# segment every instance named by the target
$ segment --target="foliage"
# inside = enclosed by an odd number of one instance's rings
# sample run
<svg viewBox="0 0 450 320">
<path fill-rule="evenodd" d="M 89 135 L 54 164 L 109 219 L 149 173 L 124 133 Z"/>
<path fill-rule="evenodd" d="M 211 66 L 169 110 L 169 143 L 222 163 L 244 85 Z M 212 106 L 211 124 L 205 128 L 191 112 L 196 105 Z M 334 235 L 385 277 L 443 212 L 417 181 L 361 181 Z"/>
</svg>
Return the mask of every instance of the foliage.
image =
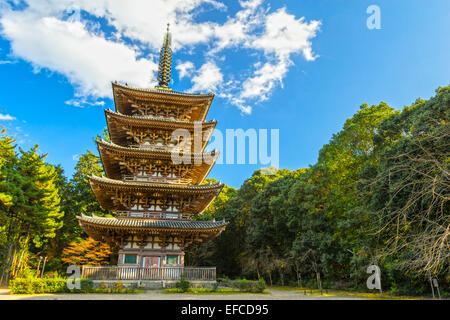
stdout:
<svg viewBox="0 0 450 320">
<path fill-rule="evenodd" d="M 181 292 L 187 292 L 191 286 L 190 282 L 185 279 L 184 275 L 182 275 L 180 280 L 175 283 L 176 288 L 180 289 Z"/>
<path fill-rule="evenodd" d="M 1 244 L 1 264 L 3 268 L 0 282 L 6 282 L 10 276 L 16 276 L 18 272 L 28 267 L 34 253 L 47 249 L 51 239 L 55 237 L 57 230 L 62 227 L 62 218 L 65 212 L 61 212 L 59 191 L 57 187 L 57 173 L 55 167 L 44 162 L 47 155 L 39 155 L 37 151 L 39 145 L 36 145 L 27 152 L 19 148 L 19 154 L 15 152 L 14 140 L 2 134 L 0 141 L 0 147 L 6 151 L 0 160 L 1 165 L 0 172 L 1 177 L 0 184 L 0 195 L 2 200 L 0 204 L 0 220 L 2 224 L 0 240 Z"/>
<path fill-rule="evenodd" d="M 109 245 L 105 243 L 97 241 L 91 238 L 87 238 L 78 242 L 74 242 L 70 243 L 68 247 L 64 248 L 62 255 L 62 261 L 70 265 L 101 265 L 108 264 L 110 256 L 112 252 Z"/>
<path fill-rule="evenodd" d="M 374 215 L 374 230 L 383 240 L 384 248 L 379 254 L 380 258 L 390 261 L 394 256 L 400 258 L 398 265 L 408 274 L 421 273 L 435 277 L 440 274 L 448 275 L 449 269 L 450 253 L 448 240 L 450 233 L 449 201 L 450 195 L 450 180 L 449 176 L 450 158 L 450 87 L 437 89 L 437 95 L 428 101 L 419 100 L 411 106 L 382 123 L 379 132 L 375 137 L 376 142 L 375 149 L 380 160 L 377 164 L 367 166 L 364 178 L 366 188 L 362 187 L 370 200 L 370 208 Z"/>
<path fill-rule="evenodd" d="M 429 278 L 437 278 L 442 289 L 450 284 L 449 268 L 450 254 L 448 239 L 450 234 L 449 199 L 450 86 L 436 89 L 436 95 L 428 100 L 419 99 L 402 110 L 395 110 L 383 102 L 371 106 L 364 104 L 320 150 L 317 162 L 309 167 L 296 170 L 257 170 L 237 190 L 226 185 L 217 198 L 203 213 L 196 216 L 197 220 L 224 220 L 229 223 L 220 237 L 188 249 L 185 258 L 186 264 L 194 266 L 215 265 L 220 276 L 256 278 L 261 288 L 263 282 L 323 288 L 365 289 L 366 267 L 372 263 L 381 267 L 383 289 L 398 293 L 430 294 Z M 39 255 L 50 258 L 45 270 L 63 271 L 64 264 L 101 264 L 107 262 L 112 249 L 86 238 L 75 218 L 79 214 L 109 216 L 108 212 L 102 209 L 92 193 L 88 178 L 93 174 L 99 176 L 104 173 L 99 156 L 88 150 L 79 159 L 73 176 L 69 181 L 60 167 L 45 163 L 46 155 L 39 155 L 37 145 L 27 151 L 16 148 L 14 139 L 1 132 L 0 139 L 0 247 L 1 283 L 24 274 L 34 274 L 39 264 Z M 42 283 L 27 284 L 17 281 L 18 290 L 41 290 Z M 255 290 L 250 280 L 239 280 L 234 284 L 245 290 Z M 204 183 L 216 183 L 214 179 L 206 179 Z M 104 130 L 103 139 L 110 139 Z M 104 288 L 116 292 L 118 288 Z"/>
<path fill-rule="evenodd" d="M 234 279 L 236 280 L 223 279 L 220 281 L 220 285 L 222 286 L 239 289 L 239 291 L 243 292 L 256 293 L 263 293 L 266 288 L 266 284 L 263 278 L 260 279 L 256 281 L 255 281 L 244 279 Z"/>
<path fill-rule="evenodd" d="M 232 277 L 247 276 L 283 284 L 295 282 L 299 286 L 307 284 L 317 287 L 365 288 L 367 266 L 375 263 L 381 267 L 384 290 L 422 294 L 429 291 L 429 277 L 440 279 L 441 287 L 449 283 L 449 205 L 449 138 L 450 88 L 446 87 L 437 89 L 436 96 L 427 101 L 419 99 L 412 105 L 400 111 L 390 107 L 385 103 L 369 106 L 365 104 L 356 112 L 320 151 L 317 163 L 308 168 L 293 171 L 279 170 L 273 175 L 264 175 L 259 169 L 237 190 L 218 201 L 219 205 L 208 213 L 208 218 L 225 219 L 229 224 L 221 236 L 212 241 L 193 248 L 187 252 L 186 260 L 195 265 L 216 265 L 218 274 Z"/>
<path fill-rule="evenodd" d="M 67 288 L 66 281 L 68 280 L 61 278 L 16 278 L 12 280 L 11 279 L 9 288 L 13 294 L 23 294 L 46 293 L 55 293 L 70 292 Z"/>
</svg>

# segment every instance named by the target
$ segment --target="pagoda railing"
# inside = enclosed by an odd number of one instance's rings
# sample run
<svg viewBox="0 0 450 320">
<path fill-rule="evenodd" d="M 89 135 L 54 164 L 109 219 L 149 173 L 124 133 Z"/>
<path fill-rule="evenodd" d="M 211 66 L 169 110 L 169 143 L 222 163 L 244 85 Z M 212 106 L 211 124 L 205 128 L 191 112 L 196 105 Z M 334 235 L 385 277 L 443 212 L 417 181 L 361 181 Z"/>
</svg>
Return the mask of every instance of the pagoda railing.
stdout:
<svg viewBox="0 0 450 320">
<path fill-rule="evenodd" d="M 124 181 L 130 181 L 147 182 L 162 183 L 183 184 L 188 184 L 192 182 L 192 179 L 178 178 L 159 177 L 143 176 L 126 175 L 122 177 Z"/>
<path fill-rule="evenodd" d="M 82 278 L 85 278 L 93 280 L 180 280 L 183 274 L 184 278 L 189 281 L 216 281 L 216 267 L 149 267 L 127 266 L 83 266 L 82 271 Z"/>
<path fill-rule="evenodd" d="M 132 144 L 128 146 L 131 148 L 138 149 L 142 149 L 154 151 L 161 151 L 168 152 L 166 151 L 175 152 L 179 152 L 181 148 L 180 146 L 175 146 L 161 145 L 163 146 L 148 144 Z"/>
<path fill-rule="evenodd" d="M 122 210 L 116 210 L 115 212 L 115 216 L 120 218 L 121 217 L 145 218 L 163 219 L 168 220 L 186 219 L 190 219 L 190 215 L 184 214 L 178 212 L 144 211 Z M 171 215 L 173 216 L 168 216 Z"/>
</svg>

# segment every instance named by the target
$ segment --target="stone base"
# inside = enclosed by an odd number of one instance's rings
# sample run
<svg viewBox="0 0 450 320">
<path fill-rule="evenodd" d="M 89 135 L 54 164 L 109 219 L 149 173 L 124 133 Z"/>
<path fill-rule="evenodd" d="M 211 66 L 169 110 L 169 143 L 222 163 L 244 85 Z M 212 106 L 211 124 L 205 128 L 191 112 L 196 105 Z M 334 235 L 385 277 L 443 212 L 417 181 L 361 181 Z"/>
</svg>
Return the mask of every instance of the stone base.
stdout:
<svg viewBox="0 0 450 320">
<path fill-rule="evenodd" d="M 94 288 L 115 288 L 117 283 L 120 282 L 124 288 L 150 289 L 175 288 L 177 280 L 93 280 Z M 199 280 L 195 281 L 189 281 L 192 288 L 212 288 L 216 281 L 202 281 Z"/>
</svg>

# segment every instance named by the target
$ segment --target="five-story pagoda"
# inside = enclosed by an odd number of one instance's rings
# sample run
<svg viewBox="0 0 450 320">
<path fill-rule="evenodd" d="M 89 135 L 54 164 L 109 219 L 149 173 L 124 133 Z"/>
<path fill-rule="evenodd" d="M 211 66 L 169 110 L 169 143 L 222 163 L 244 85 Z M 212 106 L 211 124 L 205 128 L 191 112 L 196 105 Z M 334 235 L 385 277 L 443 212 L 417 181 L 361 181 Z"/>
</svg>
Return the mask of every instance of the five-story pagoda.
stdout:
<svg viewBox="0 0 450 320">
<path fill-rule="evenodd" d="M 171 35 L 167 29 L 161 51 L 158 78 L 159 85 L 153 89 L 142 89 L 116 83 L 112 84 L 115 107 L 115 111 L 105 110 L 110 141 L 97 140 L 98 149 L 105 172 L 106 177 L 90 176 L 90 183 L 95 196 L 103 208 L 112 211 L 116 217 L 112 218 L 82 215 L 76 217 L 86 233 L 97 240 L 115 244 L 119 246 L 118 266 L 156 267 L 184 266 L 184 251 L 189 245 L 206 241 L 218 236 L 226 227 L 225 221 L 193 221 L 191 217 L 204 211 L 220 192 L 224 184 L 202 184 L 218 156 L 218 152 L 204 152 L 217 121 L 204 121 L 213 99 L 214 94 L 196 94 L 176 92 L 169 88 L 171 76 Z"/>
</svg>

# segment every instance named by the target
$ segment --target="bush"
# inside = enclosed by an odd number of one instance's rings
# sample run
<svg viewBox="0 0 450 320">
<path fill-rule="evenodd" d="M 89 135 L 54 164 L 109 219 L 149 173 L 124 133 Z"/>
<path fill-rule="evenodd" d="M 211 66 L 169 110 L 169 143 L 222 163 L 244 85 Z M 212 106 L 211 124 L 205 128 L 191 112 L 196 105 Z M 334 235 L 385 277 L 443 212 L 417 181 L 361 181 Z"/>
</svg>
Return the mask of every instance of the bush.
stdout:
<svg viewBox="0 0 450 320">
<path fill-rule="evenodd" d="M 93 289 L 94 285 L 94 284 L 93 280 L 90 279 L 86 279 L 82 278 L 81 280 L 80 278 L 80 283 L 82 291 L 83 290 L 88 290 Z"/>
<path fill-rule="evenodd" d="M 176 288 L 180 289 L 182 293 L 183 292 L 187 292 L 189 290 L 190 286 L 190 282 L 186 280 L 184 276 L 181 276 L 181 280 L 177 282 L 176 283 Z"/>
<path fill-rule="evenodd" d="M 263 278 L 259 279 L 261 280 L 255 281 L 243 279 L 230 280 L 228 279 L 218 279 L 220 285 L 233 288 L 236 288 L 243 292 L 259 293 L 263 293 L 266 288 L 266 284 Z"/>
<path fill-rule="evenodd" d="M 17 278 L 10 281 L 10 290 L 15 294 L 21 294 L 44 293 L 53 293 L 68 292 L 66 284 L 66 279 L 60 278 L 33 278 L 29 277 L 27 278 Z"/>
<path fill-rule="evenodd" d="M 62 293 L 75 292 L 80 293 L 87 292 L 91 292 L 93 288 L 93 281 L 89 279 L 80 279 L 80 283 L 81 289 L 75 289 L 71 290 L 67 288 L 67 279 L 58 277 L 59 278 L 47 278 L 27 277 L 25 278 L 16 278 L 10 281 L 9 288 L 13 294 L 24 294 L 47 293 Z"/>
</svg>

